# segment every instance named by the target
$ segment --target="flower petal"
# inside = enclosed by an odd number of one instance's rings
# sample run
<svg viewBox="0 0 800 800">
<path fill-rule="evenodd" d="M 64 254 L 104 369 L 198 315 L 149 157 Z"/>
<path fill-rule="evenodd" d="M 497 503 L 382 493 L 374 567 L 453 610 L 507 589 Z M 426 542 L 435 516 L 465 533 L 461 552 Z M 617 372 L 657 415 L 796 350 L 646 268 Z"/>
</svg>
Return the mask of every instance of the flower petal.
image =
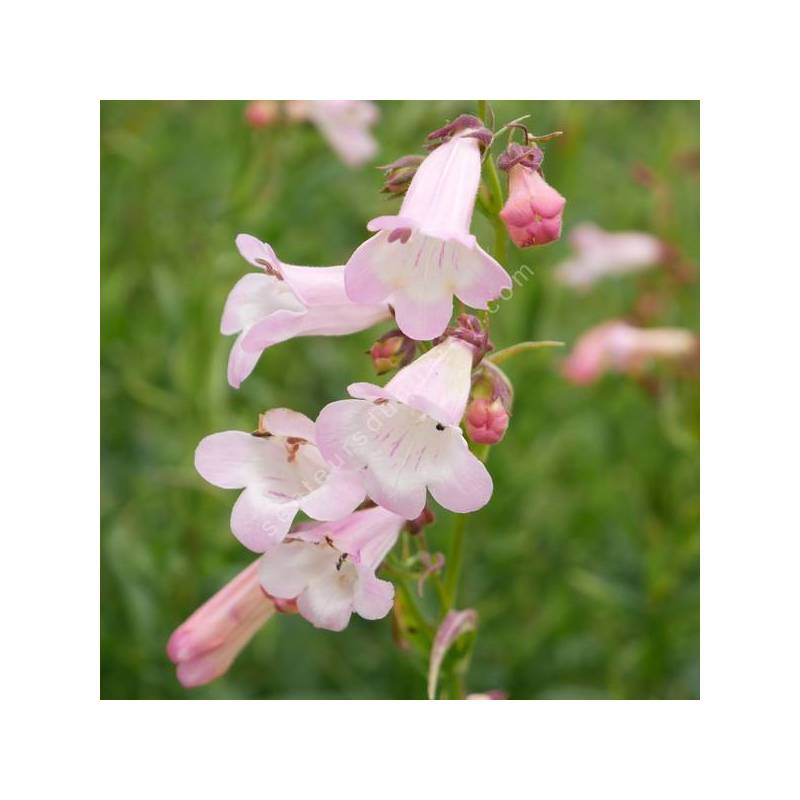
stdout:
<svg viewBox="0 0 800 800">
<path fill-rule="evenodd" d="M 394 243 L 388 243 L 388 233 L 380 232 L 360 245 L 352 255 L 346 265 L 344 278 L 346 292 L 350 300 L 357 303 L 378 303 L 386 299 L 392 292 L 401 278 L 403 266 L 398 257 L 397 248 L 392 247 Z"/>
<path fill-rule="evenodd" d="M 233 508 L 231 519 L 231 530 L 243 545 L 254 552 L 263 552 L 280 543 L 285 537 L 298 510 L 297 501 L 278 502 L 265 494 L 265 487 L 256 484 L 248 486 L 240 495 Z"/>
<path fill-rule="evenodd" d="M 470 390 L 473 356 L 473 349 L 466 343 L 454 338 L 448 338 L 399 371 L 385 387 L 385 392 L 400 401 L 425 412 L 446 425 L 458 425 L 464 413 Z"/>
<path fill-rule="evenodd" d="M 289 287 L 274 276 L 254 272 L 244 275 L 234 286 L 227 297 L 221 322 L 221 332 L 226 335 L 234 334 L 264 318 L 276 310 L 283 309 L 301 311 L 304 307 L 297 299 Z"/>
<path fill-rule="evenodd" d="M 410 338 L 417 340 L 432 340 L 443 333 L 452 315 L 452 294 L 443 292 L 442 287 L 432 284 L 424 292 L 422 284 L 413 290 L 398 290 L 391 296 L 390 301 L 394 308 L 398 327 Z"/>
<path fill-rule="evenodd" d="M 480 309 L 486 309 L 489 301 L 500 298 L 502 291 L 512 289 L 512 280 L 504 268 L 493 258 L 486 253 L 477 243 L 472 250 L 467 250 L 459 256 L 459 269 L 455 276 L 455 293 L 466 305 Z"/>
<path fill-rule="evenodd" d="M 274 446 L 268 441 L 240 431 L 227 431 L 210 435 L 201 440 L 195 452 L 195 468 L 205 480 L 216 486 L 229 489 L 245 487 L 247 484 L 257 482 L 269 464 L 274 452 Z"/>
<path fill-rule="evenodd" d="M 240 388 L 241 384 L 252 372 L 261 356 L 262 350 L 245 350 L 243 342 L 247 332 L 243 332 L 236 339 L 230 351 L 227 368 L 227 379 L 230 386 L 236 389 Z"/>
<path fill-rule="evenodd" d="M 314 422 L 305 415 L 287 408 L 278 408 L 267 411 L 262 417 L 262 423 L 266 431 L 274 435 L 288 437 L 295 437 L 304 439 L 313 443 L 315 439 L 315 429 Z"/>
<path fill-rule="evenodd" d="M 365 500 L 366 492 L 358 474 L 352 471 L 338 470 L 333 470 L 319 487 L 308 494 L 300 500 L 300 507 L 303 512 L 314 519 L 325 521 L 335 521 L 341 519 L 355 510 Z"/>
<path fill-rule="evenodd" d="M 341 631 L 348 625 L 352 612 L 353 594 L 351 585 L 339 579 L 340 575 L 335 569 L 324 577 L 312 582 L 298 598 L 297 603 L 299 613 L 316 627 L 334 631 Z"/>
<path fill-rule="evenodd" d="M 303 322 L 307 312 L 301 311 L 278 310 L 253 325 L 242 333 L 242 347 L 249 353 L 256 353 L 260 355 L 263 350 L 272 345 L 289 339 L 300 334 L 303 329 Z"/>
<path fill-rule="evenodd" d="M 482 462 L 471 452 L 462 436 L 452 436 L 447 443 L 447 450 L 442 455 L 440 465 L 447 465 L 428 484 L 431 494 L 438 503 L 449 510 L 459 513 L 468 513 L 476 510 L 487 504 L 493 492 L 493 480 Z"/>
<path fill-rule="evenodd" d="M 236 238 L 236 245 L 242 257 L 254 266 L 262 270 L 267 266 L 277 272 L 280 272 L 281 263 L 271 246 L 263 242 L 257 238 L 249 234 L 239 234 Z"/>
<path fill-rule="evenodd" d="M 310 582 L 322 577 L 329 565 L 330 558 L 321 546 L 299 541 L 287 541 L 267 552 L 259 561 L 259 580 L 264 590 L 272 596 L 284 599 L 295 599 L 303 592 Z"/>
<path fill-rule="evenodd" d="M 369 573 L 362 573 L 356 591 L 353 601 L 353 608 L 358 615 L 367 620 L 374 620 L 384 618 L 391 610 L 393 605 L 395 591 L 394 587 L 390 582 L 379 579 Z"/>
</svg>

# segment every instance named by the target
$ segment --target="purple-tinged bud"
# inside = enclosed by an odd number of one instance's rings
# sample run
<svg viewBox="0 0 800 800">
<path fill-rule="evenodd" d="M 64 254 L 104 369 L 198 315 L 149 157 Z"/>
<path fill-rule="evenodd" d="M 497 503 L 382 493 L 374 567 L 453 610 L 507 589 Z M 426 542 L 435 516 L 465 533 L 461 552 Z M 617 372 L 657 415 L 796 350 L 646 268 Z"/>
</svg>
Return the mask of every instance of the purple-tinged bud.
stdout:
<svg viewBox="0 0 800 800">
<path fill-rule="evenodd" d="M 407 521 L 405 528 L 410 534 L 414 535 L 418 534 L 426 527 L 434 523 L 435 519 L 435 515 L 426 504 L 422 512 L 417 518 Z"/>
<path fill-rule="evenodd" d="M 508 427 L 509 421 L 509 416 L 499 397 L 491 402 L 485 398 L 475 398 L 469 405 L 466 412 L 465 421 L 466 433 L 474 443 L 493 445 L 502 440 Z"/>
<path fill-rule="evenodd" d="M 416 342 L 406 336 L 398 329 L 393 329 L 379 338 L 368 351 L 372 358 L 374 368 L 379 375 L 394 369 L 408 365 L 413 361 L 416 351 Z"/>
<path fill-rule="evenodd" d="M 419 166 L 424 159 L 424 156 L 408 155 L 400 158 L 390 164 L 378 168 L 383 170 L 386 179 L 381 190 L 382 192 L 399 196 L 405 194 Z"/>
<path fill-rule="evenodd" d="M 449 327 L 442 338 L 451 337 L 459 339 L 471 345 L 474 351 L 473 366 L 477 366 L 488 352 L 494 348 L 479 319 L 473 315 L 467 314 L 460 314 L 455 326 Z"/>
</svg>

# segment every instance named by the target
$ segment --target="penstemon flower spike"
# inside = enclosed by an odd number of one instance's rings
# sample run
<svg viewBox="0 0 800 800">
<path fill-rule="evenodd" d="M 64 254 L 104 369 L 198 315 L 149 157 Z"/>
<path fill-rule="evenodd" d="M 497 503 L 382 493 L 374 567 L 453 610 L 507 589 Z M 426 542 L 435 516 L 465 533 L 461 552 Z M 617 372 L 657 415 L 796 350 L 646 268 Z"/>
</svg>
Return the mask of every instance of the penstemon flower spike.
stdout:
<svg viewBox="0 0 800 800">
<path fill-rule="evenodd" d="M 344 267 L 298 267 L 281 262 L 269 245 L 245 233 L 236 238 L 240 253 L 257 271 L 242 278 L 227 298 L 221 332 L 237 335 L 228 367 L 229 383 L 237 388 L 255 366 L 264 348 L 296 336 L 349 334 L 394 317 L 397 328 L 381 335 L 369 351 L 378 374 L 398 369 L 386 385 L 350 383 L 349 398 L 327 404 L 315 421 L 290 409 L 274 409 L 261 415 L 255 432 L 228 431 L 205 437 L 195 452 L 196 469 L 212 485 L 243 490 L 232 510 L 231 531 L 245 546 L 263 555 L 176 631 L 168 651 L 185 686 L 201 685 L 226 671 L 243 645 L 275 611 L 296 611 L 316 627 L 341 632 L 354 614 L 377 620 L 394 611 L 395 639 L 427 664 L 429 698 L 502 699 L 502 690 L 467 695 L 463 683 L 477 628 L 476 610 L 454 610 L 463 557 L 465 515 L 484 506 L 492 497 L 493 481 L 484 463 L 491 447 L 507 435 L 514 389 L 498 365 L 525 350 L 556 346 L 561 342 L 522 342 L 494 352 L 488 333 L 488 304 L 512 285 L 503 265 L 507 232 L 520 247 L 558 238 L 564 201 L 541 177 L 542 152 L 537 143 L 553 136 L 530 136 L 519 117 L 493 133 L 495 115 L 483 101 L 478 116 L 462 115 L 429 135 L 429 156 L 405 156 L 385 166 L 384 193 L 404 197 L 398 214 L 374 218 L 367 227 L 376 234 L 355 251 Z M 429 550 L 425 529 L 435 523 L 427 495 L 456 515 L 448 556 Z M 510 144 L 497 163 L 510 173 L 511 196 L 506 203 L 490 151 L 500 132 L 523 129 L 525 145 Z M 482 209 L 492 222 L 496 237 L 493 257 L 482 250 L 469 228 L 479 189 Z M 418 602 L 432 584 L 439 614 L 432 620 L 430 604 Z M 675 340 L 653 335 L 646 339 L 663 350 Z M 342 109 L 335 106 L 328 121 L 317 120 L 324 130 Z M 459 317 L 451 323 L 454 296 L 459 299 Z M 295 524 L 297 512 L 303 512 L 314 521 Z M 461 306 L 484 310 L 482 321 Z M 399 540 L 403 557 L 390 555 Z"/>
</svg>

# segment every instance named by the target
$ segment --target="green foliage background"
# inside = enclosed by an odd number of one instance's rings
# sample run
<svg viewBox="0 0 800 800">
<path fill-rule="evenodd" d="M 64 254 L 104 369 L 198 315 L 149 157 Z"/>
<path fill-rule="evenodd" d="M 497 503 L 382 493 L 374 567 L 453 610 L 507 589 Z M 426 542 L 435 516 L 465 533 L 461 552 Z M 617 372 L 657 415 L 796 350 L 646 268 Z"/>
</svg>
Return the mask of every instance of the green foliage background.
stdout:
<svg viewBox="0 0 800 800">
<path fill-rule="evenodd" d="M 412 698 L 424 696 L 424 677 L 392 642 L 390 620 L 370 624 L 356 617 L 343 634 L 317 631 L 298 617 L 276 617 L 257 636 L 223 679 L 192 692 L 180 688 L 163 648 L 172 629 L 252 558 L 229 534 L 229 513 L 236 494 L 210 487 L 193 471 L 193 447 L 213 430 L 252 429 L 257 411 L 287 405 L 314 417 L 325 403 L 343 397 L 348 382 L 374 379 L 365 350 L 377 334 L 297 340 L 270 349 L 239 392 L 227 387 L 224 370 L 231 340 L 218 334 L 222 304 L 233 283 L 248 269 L 232 245 L 237 232 L 250 232 L 269 242 L 287 263 L 341 264 L 367 235 L 365 221 L 398 205 L 378 193 L 380 173 L 369 167 L 354 171 L 340 164 L 315 129 L 303 125 L 252 132 L 243 122 L 243 102 L 104 102 L 101 108 L 102 500 L 101 695 L 105 698 Z M 490 504 L 469 519 L 460 605 L 479 609 L 481 624 L 468 683 L 471 692 L 503 687 L 514 698 L 697 698 L 699 693 L 699 393 L 696 381 L 663 376 L 662 392 L 655 398 L 632 380 L 612 375 L 588 389 L 571 386 L 558 375 L 563 352 L 539 351 L 508 363 L 517 396 L 510 433 L 488 461 L 497 486 Z M 533 131 L 565 130 L 563 138 L 546 146 L 546 176 L 568 199 L 564 230 L 588 219 L 610 229 L 646 229 L 668 240 L 691 263 L 699 259 L 699 183 L 693 165 L 699 146 L 699 104 L 692 102 L 524 102 L 493 102 L 499 123 L 529 112 Z M 694 281 L 675 290 L 663 273 L 607 280 L 585 295 L 555 285 L 550 268 L 569 252 L 564 240 L 544 248 L 509 252 L 509 272 L 527 263 L 536 274 L 491 320 L 497 348 L 525 339 L 562 339 L 570 345 L 583 330 L 610 317 L 626 314 L 642 287 L 667 293 L 656 323 L 698 328 L 699 285 Z M 475 105 L 470 102 L 381 102 L 379 164 L 420 149 L 426 132 Z M 428 538 L 433 549 L 446 549 L 451 519 L 442 511 Z M 645 165 L 660 182 L 656 192 L 633 179 L 636 165 Z M 490 248 L 490 228 L 476 213 L 473 231 Z"/>
</svg>

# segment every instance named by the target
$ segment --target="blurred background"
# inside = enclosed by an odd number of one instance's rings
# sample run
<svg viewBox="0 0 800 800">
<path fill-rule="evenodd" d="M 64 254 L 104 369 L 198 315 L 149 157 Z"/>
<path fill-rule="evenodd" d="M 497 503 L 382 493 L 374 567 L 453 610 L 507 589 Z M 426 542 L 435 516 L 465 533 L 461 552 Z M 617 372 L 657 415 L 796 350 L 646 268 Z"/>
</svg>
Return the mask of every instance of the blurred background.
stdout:
<svg viewBox="0 0 800 800">
<path fill-rule="evenodd" d="M 101 338 L 102 344 L 101 697 L 105 698 L 421 698 L 426 678 L 393 643 L 390 621 L 354 620 L 343 634 L 316 630 L 298 616 L 274 618 L 245 649 L 226 676 L 202 689 L 183 690 L 164 649 L 172 629 L 253 559 L 228 531 L 234 494 L 207 485 L 193 470 L 193 448 L 210 431 L 253 428 L 258 411 L 285 405 L 315 417 L 322 405 L 343 397 L 347 383 L 375 379 L 366 350 L 384 327 L 344 338 L 301 338 L 269 349 L 238 392 L 226 385 L 226 362 L 232 340 L 218 333 L 227 291 L 249 268 L 234 249 L 234 235 L 245 231 L 269 242 L 286 263 L 340 265 L 367 236 L 366 221 L 394 211 L 400 202 L 379 193 L 383 176 L 373 167 L 421 150 L 425 135 L 459 113 L 477 110 L 473 102 L 382 102 L 374 132 L 380 151 L 368 166 L 349 168 L 338 159 L 315 126 L 305 123 L 247 124 L 244 102 L 109 102 L 101 104 Z M 492 319 L 492 339 L 498 349 L 525 339 L 559 339 L 568 347 L 520 355 L 505 366 L 517 392 L 509 434 L 490 456 L 495 492 L 490 504 L 469 519 L 460 605 L 477 607 L 482 619 L 467 687 L 473 693 L 500 687 L 513 698 L 697 698 L 699 694 L 699 388 L 697 376 L 662 369 L 642 380 L 611 374 L 589 386 L 573 386 L 560 375 L 561 364 L 581 332 L 646 304 L 648 325 L 684 327 L 699 332 L 699 104 L 695 102 L 492 102 L 498 125 L 526 113 L 533 133 L 564 130 L 562 138 L 544 145 L 546 179 L 567 198 L 563 240 L 545 247 L 509 251 L 508 272 L 527 264 L 535 274 Z M 655 234 L 671 247 L 672 268 L 604 279 L 584 293 L 556 283 L 552 268 L 570 254 L 569 229 L 588 220 L 608 230 L 639 230 Z M 442 511 L 427 538 L 433 550 L 446 550 L 450 516 Z M 492 240 L 489 224 L 476 212 L 472 230 L 489 250 Z"/>
</svg>

